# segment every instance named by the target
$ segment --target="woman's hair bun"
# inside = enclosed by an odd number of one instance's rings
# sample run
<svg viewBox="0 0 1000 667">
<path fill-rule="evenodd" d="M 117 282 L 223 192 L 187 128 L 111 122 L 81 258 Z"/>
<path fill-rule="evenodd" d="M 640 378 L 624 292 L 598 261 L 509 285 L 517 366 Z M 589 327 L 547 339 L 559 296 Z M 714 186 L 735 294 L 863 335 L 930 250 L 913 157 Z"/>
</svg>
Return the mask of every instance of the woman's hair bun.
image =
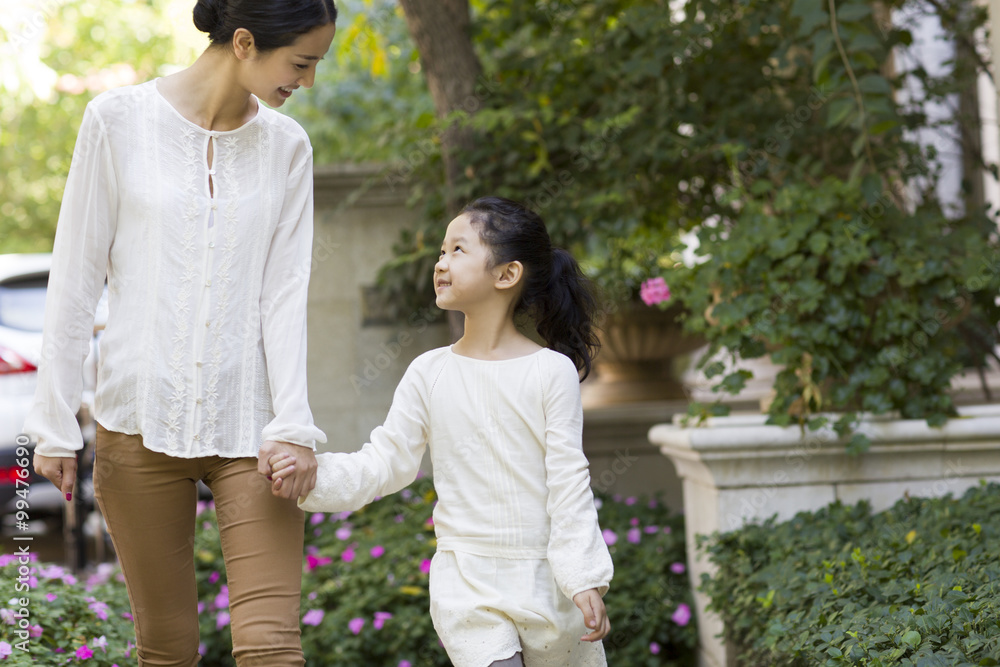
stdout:
<svg viewBox="0 0 1000 667">
<path fill-rule="evenodd" d="M 207 33 L 211 36 L 220 26 L 223 19 L 223 12 L 225 8 L 226 0 L 198 0 L 193 11 L 193 18 L 194 24 L 199 31 Z"/>
</svg>

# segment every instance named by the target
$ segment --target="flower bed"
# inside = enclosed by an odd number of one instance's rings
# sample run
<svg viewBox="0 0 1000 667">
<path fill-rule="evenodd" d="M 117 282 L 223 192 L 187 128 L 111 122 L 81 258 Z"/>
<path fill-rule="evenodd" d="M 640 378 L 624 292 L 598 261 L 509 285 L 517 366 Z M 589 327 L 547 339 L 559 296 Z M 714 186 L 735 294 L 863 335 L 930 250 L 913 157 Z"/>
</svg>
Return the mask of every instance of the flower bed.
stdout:
<svg viewBox="0 0 1000 667">
<path fill-rule="evenodd" d="M 446 666 L 451 665 L 435 634 L 428 611 L 428 571 L 435 544 L 431 515 L 436 498 L 431 481 L 426 478 L 355 513 L 314 514 L 307 517 L 302 600 L 302 642 L 310 665 L 384 665 L 390 667 Z M 654 500 L 602 496 L 597 499 L 600 521 L 617 570 L 606 600 L 614 629 L 605 642 L 610 663 L 635 667 L 692 665 L 696 639 L 684 553 L 684 521 Z M 32 624 L 37 624 L 28 655 L 14 646 L 16 625 L 0 622 L 0 652 L 9 644 L 8 664 L 82 664 L 102 666 L 135 664 L 133 630 L 124 584 L 108 564 L 90 582 L 80 582 L 60 568 L 32 562 L 29 594 Z M 206 667 L 232 666 L 228 590 L 213 505 L 199 505 L 195 549 L 203 661 Z M 3 600 L 14 598 L 18 564 L 11 556 L 5 556 Z"/>
<path fill-rule="evenodd" d="M 945 667 L 998 664 L 1000 640 L 1000 484 L 972 487 L 962 498 L 909 498 L 874 516 L 865 502 L 850 507 L 835 503 L 815 513 L 802 513 L 782 524 L 771 521 L 715 537 L 707 551 L 719 568 L 715 578 L 703 577 L 702 587 L 725 622 L 725 637 L 739 664 L 751 667 L 866 665 L 873 667 Z"/>
</svg>

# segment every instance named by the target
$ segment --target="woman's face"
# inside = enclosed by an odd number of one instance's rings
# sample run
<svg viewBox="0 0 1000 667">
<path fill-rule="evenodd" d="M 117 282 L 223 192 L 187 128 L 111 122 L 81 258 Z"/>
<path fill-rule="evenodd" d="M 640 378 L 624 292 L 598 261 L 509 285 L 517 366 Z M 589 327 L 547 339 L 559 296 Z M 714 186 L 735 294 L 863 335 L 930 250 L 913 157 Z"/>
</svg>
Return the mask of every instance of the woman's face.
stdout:
<svg viewBox="0 0 1000 667">
<path fill-rule="evenodd" d="M 314 82 L 317 65 L 329 49 L 336 30 L 335 24 L 331 23 L 316 28 L 300 36 L 290 45 L 263 53 L 257 53 L 245 61 L 243 83 L 248 90 L 271 107 L 280 107 L 291 95 L 293 91 L 301 86 L 311 88 Z"/>
</svg>

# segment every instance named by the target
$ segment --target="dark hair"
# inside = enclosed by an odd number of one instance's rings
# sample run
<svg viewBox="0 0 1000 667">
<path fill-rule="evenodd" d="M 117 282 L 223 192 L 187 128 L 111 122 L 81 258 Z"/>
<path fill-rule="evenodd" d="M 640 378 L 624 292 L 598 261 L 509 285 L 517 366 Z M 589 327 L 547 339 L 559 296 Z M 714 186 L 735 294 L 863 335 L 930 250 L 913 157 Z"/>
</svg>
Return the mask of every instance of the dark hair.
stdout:
<svg viewBox="0 0 1000 667">
<path fill-rule="evenodd" d="M 499 197 L 483 197 L 472 202 L 462 210 L 478 228 L 479 236 L 491 251 L 491 267 L 518 260 L 524 267 L 524 282 L 514 313 L 526 313 L 534 319 L 536 330 L 550 348 L 569 357 L 586 378 L 591 371 L 593 358 L 600 347 L 594 328 L 596 303 L 587 280 L 575 259 L 565 249 L 553 247 L 541 216 L 517 202 Z"/>
<path fill-rule="evenodd" d="M 317 27 L 336 22 L 337 10 L 333 0 L 198 0 L 193 12 L 194 24 L 199 30 L 208 34 L 212 45 L 226 45 L 230 43 L 237 28 L 245 28 L 253 35 L 255 47 L 263 53 L 292 44 L 300 36 Z"/>
</svg>

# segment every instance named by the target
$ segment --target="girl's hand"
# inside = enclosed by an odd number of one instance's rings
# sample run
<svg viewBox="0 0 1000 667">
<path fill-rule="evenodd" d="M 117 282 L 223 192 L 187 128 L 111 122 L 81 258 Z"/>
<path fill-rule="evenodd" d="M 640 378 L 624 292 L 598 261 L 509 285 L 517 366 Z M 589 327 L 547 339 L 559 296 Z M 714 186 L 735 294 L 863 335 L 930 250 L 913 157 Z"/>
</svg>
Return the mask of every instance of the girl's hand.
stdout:
<svg viewBox="0 0 1000 667">
<path fill-rule="evenodd" d="M 259 451 L 258 472 L 269 478 L 272 483 L 272 494 L 278 497 L 294 500 L 307 496 L 315 486 L 318 466 L 314 452 L 308 448 L 284 442 L 266 441 Z M 277 478 L 271 462 L 281 462 L 282 475 Z"/>
<path fill-rule="evenodd" d="M 596 588 L 584 591 L 575 595 L 573 601 L 583 614 L 586 626 L 591 629 L 590 633 L 580 638 L 585 641 L 598 641 L 609 634 L 611 628 L 603 600 Z"/>
</svg>

